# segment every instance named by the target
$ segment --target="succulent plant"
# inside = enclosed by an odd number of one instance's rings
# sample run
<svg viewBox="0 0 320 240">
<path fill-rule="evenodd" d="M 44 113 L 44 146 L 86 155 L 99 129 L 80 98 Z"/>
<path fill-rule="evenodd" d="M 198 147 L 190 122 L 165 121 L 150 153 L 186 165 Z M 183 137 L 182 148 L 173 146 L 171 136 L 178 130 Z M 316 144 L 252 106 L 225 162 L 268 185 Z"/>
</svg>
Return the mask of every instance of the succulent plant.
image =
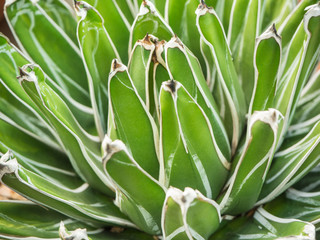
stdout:
<svg viewBox="0 0 320 240">
<path fill-rule="evenodd" d="M 4 35 L 0 36 L 0 178 L 4 184 L 31 201 L 0 201 L 0 239 L 63 239 L 67 240 L 152 239 L 242 240 L 257 239 L 316 239 L 316 231 L 320 229 L 320 96 L 320 70 L 317 66 L 320 53 L 320 3 L 314 0 L 291 1 L 281 0 L 228 0 L 224 1 L 174 0 L 95 0 L 75 1 L 71 6 L 63 0 L 6 0 L 5 16 L 19 46 L 15 47 Z"/>
</svg>

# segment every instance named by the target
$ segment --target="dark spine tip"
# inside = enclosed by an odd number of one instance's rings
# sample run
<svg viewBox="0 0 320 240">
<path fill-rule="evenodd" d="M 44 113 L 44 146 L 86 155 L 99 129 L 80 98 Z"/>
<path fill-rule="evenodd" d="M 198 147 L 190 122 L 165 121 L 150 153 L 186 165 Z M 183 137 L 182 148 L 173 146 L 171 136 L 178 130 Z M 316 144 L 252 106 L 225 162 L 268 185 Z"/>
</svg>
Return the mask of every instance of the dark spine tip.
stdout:
<svg viewBox="0 0 320 240">
<path fill-rule="evenodd" d="M 17 79 L 20 79 L 24 77 L 28 77 L 29 76 L 28 72 L 26 72 L 23 68 L 19 67 L 18 66 L 19 72 L 19 76 L 17 76 Z"/>
<path fill-rule="evenodd" d="M 200 0 L 200 3 L 199 8 L 200 6 L 203 10 L 203 8 L 208 8 L 207 4 L 206 4 L 205 0 Z"/>
<path fill-rule="evenodd" d="M 177 92 L 176 91 L 176 84 L 174 80 L 169 80 L 167 84 L 167 86 L 171 91 L 173 93 Z"/>
<path fill-rule="evenodd" d="M 272 28 L 271 28 L 274 34 L 279 38 L 282 38 L 278 35 L 275 23 L 273 23 L 272 26 Z"/>
</svg>

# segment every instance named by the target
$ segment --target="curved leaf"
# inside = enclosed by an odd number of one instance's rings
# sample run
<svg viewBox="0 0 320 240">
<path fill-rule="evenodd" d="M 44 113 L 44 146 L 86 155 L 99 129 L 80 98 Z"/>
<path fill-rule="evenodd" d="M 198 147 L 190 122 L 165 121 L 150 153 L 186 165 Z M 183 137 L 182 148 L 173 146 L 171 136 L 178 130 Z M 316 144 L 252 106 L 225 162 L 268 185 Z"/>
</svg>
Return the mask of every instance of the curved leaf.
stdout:
<svg viewBox="0 0 320 240">
<path fill-rule="evenodd" d="M 233 240 L 248 240 L 255 239 L 276 240 L 284 239 L 301 240 L 306 240 L 315 239 L 315 229 L 313 225 L 309 223 L 298 220 L 292 219 L 286 219 L 278 218 L 269 213 L 262 208 L 259 208 L 252 217 L 246 216 L 237 218 L 233 220 L 227 222 L 227 224 L 215 233 L 209 240 L 226 240 L 224 239 Z"/>
<path fill-rule="evenodd" d="M 161 214 L 161 210 L 165 196 L 165 189 L 160 186 L 156 180 L 139 166 L 129 153 L 124 144 L 124 143 L 119 140 L 113 142 L 106 136 L 103 142 L 102 147 L 104 154 L 104 166 L 106 173 L 113 181 L 116 187 L 117 198 L 115 202 L 120 209 L 140 228 L 144 231 L 151 234 L 159 234 L 161 230 L 160 226 Z"/>
<path fill-rule="evenodd" d="M 223 213 L 235 215 L 245 212 L 251 209 L 257 201 L 267 174 L 271 164 L 276 147 L 277 139 L 277 133 L 279 118 L 279 112 L 274 109 L 270 109 L 267 111 L 256 111 L 251 117 L 248 122 L 246 141 L 243 147 L 238 154 L 235 155 L 235 158 L 232 163 L 232 174 L 230 178 L 230 183 L 220 204 Z"/>
<path fill-rule="evenodd" d="M 219 206 L 214 201 L 203 196 L 199 191 L 188 188 L 186 188 L 183 193 L 181 190 L 173 188 L 169 188 L 167 192 L 162 214 L 162 219 L 163 239 L 208 239 L 211 234 L 217 230 L 221 220 Z M 202 219 L 205 214 L 207 217 L 205 223 Z"/>
<path fill-rule="evenodd" d="M 88 78 L 91 102 L 94 111 L 94 115 L 97 129 L 101 141 L 107 130 L 108 107 L 108 92 L 107 88 L 108 80 L 108 75 L 110 71 L 109 67 L 114 58 L 118 57 L 118 54 L 110 37 L 103 25 L 104 21 L 97 11 L 89 5 L 77 1 L 77 5 L 78 14 L 82 17 L 78 23 L 77 35 Z"/>
<path fill-rule="evenodd" d="M 162 131 L 161 142 L 163 150 L 164 164 L 166 171 L 166 177 L 170 178 L 164 181 L 168 184 L 173 183 L 182 188 L 186 187 L 189 183 L 209 198 L 213 198 L 217 196 L 226 178 L 229 166 L 228 159 L 225 158 L 218 146 L 216 136 L 214 136 L 212 128 L 208 119 L 201 107 L 195 101 L 184 87 L 178 82 L 167 81 L 162 87 L 161 100 L 161 110 L 165 114 L 162 118 L 161 129 Z M 170 136 L 171 130 L 174 135 Z M 193 179 L 197 181 L 191 183 Z"/>
<path fill-rule="evenodd" d="M 109 106 L 111 113 L 109 119 L 109 127 L 112 124 L 113 128 L 109 128 L 109 136 L 111 131 L 114 131 L 118 139 L 122 140 L 126 145 L 133 157 L 141 167 L 157 180 L 159 173 L 158 146 L 158 130 L 151 116 L 142 100 L 139 96 L 137 91 L 129 75 L 126 67 L 115 60 L 113 62 L 113 69 L 109 76 Z"/>
<path fill-rule="evenodd" d="M 308 173 L 312 169 L 317 166 L 320 161 L 319 153 L 320 149 L 320 122 L 318 122 L 309 133 L 305 137 L 295 144 L 286 149 L 284 149 L 276 154 L 271 167 L 267 175 L 266 180 L 259 198 L 260 199 L 257 205 L 264 203 L 273 199 L 295 183 Z"/>
<path fill-rule="evenodd" d="M 84 130 L 81 127 L 74 117 L 65 103 L 46 83 L 46 79 L 41 69 L 35 66 L 26 65 L 21 71 L 20 82 L 23 88 L 31 99 L 36 105 L 44 116 L 45 121 L 52 126 L 60 143 L 66 152 L 74 168 L 79 176 L 95 188 L 107 194 L 112 194 L 111 190 L 112 186 L 104 174 L 102 169 L 101 158 L 99 150 L 99 144 L 96 138 L 90 135 Z"/>
<path fill-rule="evenodd" d="M 16 40 L 23 51 L 42 67 L 48 76 L 54 80 L 57 86 L 68 96 L 75 101 L 75 105 L 80 107 L 79 104 L 83 105 L 82 108 L 86 108 L 90 107 L 90 103 L 87 79 L 84 67 L 81 58 L 79 49 L 75 44 L 54 21 L 37 2 L 29 0 L 18 0 L 7 2 L 5 9 L 6 17 L 16 37 Z"/>
<path fill-rule="evenodd" d="M 168 41 L 174 34 L 169 25 L 168 25 L 152 3 L 148 0 L 142 2 L 138 15 L 132 25 L 130 34 L 129 47 L 129 56 L 131 52 L 134 45 L 139 39 L 143 39 L 147 34 L 153 35 L 159 39 Z"/>
<path fill-rule="evenodd" d="M 59 233 L 63 228 L 59 229 L 59 225 L 69 229 L 86 229 L 87 234 L 91 240 L 116 240 L 120 239 L 141 240 L 152 240 L 152 237 L 134 230 L 126 230 L 120 233 L 112 233 L 107 230 L 95 228 L 86 224 L 80 222 L 76 220 L 70 219 L 65 216 L 51 210 L 46 209 L 30 202 L 20 201 L 0 201 L 0 236 L 2 239 L 17 240 L 25 240 L 29 239 L 38 240 L 60 240 Z"/>
<path fill-rule="evenodd" d="M 56 162 L 50 163 L 44 163 L 43 161 L 37 164 L 31 162 L 35 159 L 27 160 L 30 162 L 29 166 L 25 158 L 18 161 L 16 158 L 11 158 L 9 152 L 1 157 L 0 170 L 1 181 L 20 194 L 39 204 L 62 213 L 76 219 L 99 226 L 110 225 L 114 224 L 128 226 L 134 226 L 119 210 L 113 203 L 111 199 L 109 199 L 104 195 L 92 189 L 88 184 L 83 182 L 72 172 L 65 171 L 55 176 L 52 172 L 50 177 L 46 178 L 43 174 L 39 174 L 36 169 L 47 168 L 47 172 L 53 169 L 59 159 L 52 159 Z M 19 164 L 20 161 L 28 166 L 24 167 Z M 65 175 L 63 180 L 58 178 L 63 175 Z M 69 180 L 73 178 L 73 182 Z"/>
<path fill-rule="evenodd" d="M 128 51 L 127 53 L 129 39 L 130 29 L 130 24 L 120 5 L 123 5 L 124 0 L 119 1 L 115 0 L 85 0 L 82 2 L 86 2 L 90 5 L 97 9 L 103 19 L 103 24 L 111 39 L 120 55 L 121 58 L 124 63 L 127 63 L 128 59 Z M 110 65 L 106 65 L 106 69 L 109 70 L 108 67 Z"/>
<path fill-rule="evenodd" d="M 210 48 L 214 57 L 220 83 L 227 101 L 222 107 L 226 110 L 222 114 L 222 118 L 225 122 L 225 126 L 232 144 L 232 152 L 234 153 L 243 129 L 245 117 L 246 107 L 245 98 L 239 82 L 231 54 L 222 25 L 214 10 L 203 3 L 201 3 L 196 11 L 197 15 L 197 25 L 201 36 L 205 42 Z M 232 124 L 226 124 L 227 119 L 232 119 Z"/>
</svg>

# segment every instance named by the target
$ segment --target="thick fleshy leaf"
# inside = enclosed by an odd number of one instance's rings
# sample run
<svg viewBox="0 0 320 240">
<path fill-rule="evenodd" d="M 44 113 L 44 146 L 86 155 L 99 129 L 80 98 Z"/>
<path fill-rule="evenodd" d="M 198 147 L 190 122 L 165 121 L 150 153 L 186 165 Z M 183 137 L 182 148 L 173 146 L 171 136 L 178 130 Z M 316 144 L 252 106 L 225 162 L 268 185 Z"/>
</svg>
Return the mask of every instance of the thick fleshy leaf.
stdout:
<svg viewBox="0 0 320 240">
<path fill-rule="evenodd" d="M 219 205 L 214 201 L 203 196 L 199 191 L 188 188 L 186 188 L 183 193 L 181 190 L 174 188 L 169 188 L 167 192 L 162 214 L 162 219 L 163 239 L 191 239 L 208 239 L 211 234 L 216 231 L 221 221 Z M 206 216 L 206 221 L 203 221 L 203 216 Z"/>
<path fill-rule="evenodd" d="M 320 181 L 319 177 L 320 169 L 320 165 L 319 165 L 313 169 L 304 177 L 296 183 L 293 187 L 294 188 L 301 191 L 310 192 L 320 192 Z"/>
<path fill-rule="evenodd" d="M 302 20 L 303 20 L 306 9 L 307 6 L 318 3 L 317 2 L 317 0 L 301 0 L 303 1 L 299 1 L 299 2 L 286 18 L 281 21 L 277 22 L 277 28 L 279 29 L 279 33 L 281 36 L 284 49 L 285 50 L 289 43 L 295 32 Z M 282 1 L 285 2 L 291 2 L 289 1 Z"/>
<path fill-rule="evenodd" d="M 81 58 L 79 49 L 76 45 L 54 21 L 36 1 L 26 0 L 17 0 L 15 1 L 7 1 L 5 8 L 6 17 L 15 35 L 21 49 L 32 59 L 40 65 L 43 69 L 54 81 L 57 86 L 72 100 L 74 105 L 81 104 L 82 108 L 88 108 L 90 105 L 88 86 L 85 70 Z"/>
<path fill-rule="evenodd" d="M 109 181 L 104 174 L 102 169 L 101 158 L 98 139 L 90 135 L 84 130 L 81 127 L 74 117 L 65 103 L 46 83 L 46 79 L 40 68 L 36 66 L 26 65 L 21 70 L 20 83 L 30 98 L 36 105 L 44 116 L 44 120 L 51 125 L 55 132 L 55 135 L 67 154 L 72 164 L 78 175 L 92 186 L 97 189 L 108 194 L 113 194 L 109 188 L 113 189 Z"/>
<path fill-rule="evenodd" d="M 74 9 L 72 9 L 70 5 L 67 1 L 59 0 L 53 0 L 49 1 L 38 1 L 37 3 L 52 20 L 62 29 L 65 34 L 67 34 L 70 39 L 76 44 L 77 44 L 76 32 L 75 33 L 76 26 L 77 28 L 76 15 Z"/>
<path fill-rule="evenodd" d="M 5 86 L 16 98 L 28 107 L 31 107 L 36 114 L 41 114 L 36 108 L 34 103 L 30 100 L 26 93 L 22 89 L 16 77 L 20 75 L 19 70 L 22 66 L 31 62 L 28 58 L 23 55 L 15 46 L 11 44 L 7 38 L 0 34 L 0 80 L 1 84 Z M 78 105 L 74 105 L 74 100 L 72 100 L 62 91 L 60 87 L 49 78 L 48 78 L 48 83 L 67 104 L 74 115 L 83 127 L 91 128 L 93 124 L 93 118 L 91 110 L 88 111 L 88 108 L 83 108 Z"/>
<path fill-rule="evenodd" d="M 155 47 L 155 53 L 153 59 L 152 80 L 153 78 L 153 92 L 155 108 L 155 113 L 153 113 L 153 116 L 157 124 L 160 120 L 160 98 L 159 96 L 161 87 L 163 82 L 167 81 L 171 78 L 166 68 L 166 64 L 162 55 L 164 55 L 164 47 L 166 43 L 164 40 L 156 42 Z"/>
<path fill-rule="evenodd" d="M 248 0 L 244 1 L 236 0 L 233 3 L 231 12 L 230 19 L 228 34 L 228 40 L 232 54 L 233 54 L 235 67 L 237 71 L 240 83 L 244 92 L 246 99 L 246 101 L 249 105 L 253 89 L 255 76 L 254 71 L 254 62 L 251 60 L 254 58 L 255 46 L 255 40 L 259 33 L 259 16 L 261 1 L 259 0 L 252 1 Z M 269 60 L 265 60 L 266 62 Z"/>
<path fill-rule="evenodd" d="M 130 24 L 125 14 L 123 13 L 124 9 L 119 6 L 124 4 L 120 2 L 125 2 L 125 0 L 118 1 L 116 0 L 83 0 L 88 3 L 92 6 L 99 11 L 103 20 L 103 24 L 110 37 L 115 45 L 117 50 L 118 51 L 123 62 L 127 64 L 128 58 L 128 51 L 127 53 L 129 38 L 130 28 Z M 109 65 L 105 63 L 106 65 L 106 70 L 109 70 Z"/>
<path fill-rule="evenodd" d="M 255 49 L 254 61 L 255 73 L 255 82 L 251 101 L 249 109 L 249 114 L 251 114 L 255 111 L 263 111 L 273 106 L 274 102 L 275 95 L 278 76 L 279 67 L 281 58 L 281 39 L 279 35 L 278 37 L 274 24 L 268 30 L 258 37 Z"/>
<path fill-rule="evenodd" d="M 53 162 L 47 162 L 38 156 L 33 159 L 29 159 L 23 156 L 17 159 L 10 156 L 10 152 L 7 153 L 1 157 L 0 170 L 1 181 L 20 194 L 39 204 L 48 208 L 53 209 L 70 217 L 99 226 L 115 224 L 117 225 L 134 226 L 119 210 L 113 203 L 111 199 L 109 199 L 104 195 L 92 189 L 90 186 L 79 179 L 74 172 L 55 169 L 62 164 L 62 159 L 52 157 Z M 53 174 L 56 170 L 57 174 L 56 176 Z M 46 153 L 42 152 L 41 157 Z M 33 162 L 38 160 L 38 162 Z"/>
<path fill-rule="evenodd" d="M 289 188 L 285 193 L 269 203 L 264 206 L 264 209 L 276 216 L 282 218 L 291 218 L 298 219 L 309 222 L 315 225 L 316 230 L 320 230 L 320 192 L 304 192 L 296 190 L 297 189 Z"/>
<path fill-rule="evenodd" d="M 225 32 L 227 32 L 229 27 L 230 22 L 230 18 L 233 2 L 235 0 L 227 0 L 221 1 L 215 0 L 211 0 L 211 2 L 207 0 L 208 1 L 204 1 L 209 5 L 207 6 L 212 6 L 215 10 L 216 11 L 219 18 L 220 19 Z"/>
<path fill-rule="evenodd" d="M 312 128 L 320 119 L 320 103 L 319 105 L 320 97 L 319 93 L 320 75 L 320 70 L 317 70 L 308 82 L 302 91 L 301 96 L 298 102 L 296 111 L 293 117 L 292 123 L 288 129 L 286 137 L 283 144 L 287 146 L 294 144 L 298 140 L 309 132 Z"/>
<path fill-rule="evenodd" d="M 22 66 L 28 63 L 28 60 L 19 53 L 17 49 L 15 49 L 3 35 L 0 35 L 0 93 L 1 91 L 0 100 L 0 118 L 5 121 L 27 133 L 49 144 L 58 148 L 57 144 L 48 130 L 44 121 L 39 121 L 41 114 L 37 108 L 20 86 L 19 82 L 16 77 L 19 75 L 19 66 Z"/>
<path fill-rule="evenodd" d="M 266 180 L 259 198 L 260 199 L 257 205 L 271 200 L 282 193 L 288 188 L 298 181 L 317 165 L 320 161 L 319 155 L 320 153 L 320 122 L 318 122 L 308 134 L 308 135 L 295 144 L 286 149 L 284 149 L 276 154 L 269 172 L 268 172 Z"/>
<path fill-rule="evenodd" d="M 127 67 L 114 60 L 112 66 L 113 66 L 112 71 L 109 76 L 109 107 L 111 112 L 109 116 L 109 126 L 114 126 L 108 132 L 114 131 L 118 139 L 122 140 L 126 145 L 133 157 L 141 167 L 157 180 L 159 173 L 158 146 L 158 131 L 153 119 L 139 95 L 128 73 Z"/>
<path fill-rule="evenodd" d="M 66 229 L 72 230 L 75 229 L 86 229 L 85 232 L 91 240 L 116 240 L 120 239 L 143 240 L 148 240 L 153 239 L 152 237 L 134 230 L 126 230 L 120 233 L 112 233 L 107 230 L 102 229 L 98 229 L 73 219 L 67 217 L 54 211 L 43 208 L 30 202 L 22 201 L 0 201 L 0 209 L 1 213 L 0 218 L 0 236 L 2 239 L 17 240 L 25 240 L 29 239 L 36 240 L 60 240 L 59 233 L 59 229 L 61 234 Z"/>
<path fill-rule="evenodd" d="M 139 95 L 146 105 L 147 109 L 151 112 L 153 112 L 154 105 L 152 104 L 154 99 L 153 94 L 153 81 L 150 77 L 150 68 L 152 68 L 152 60 L 154 55 L 156 38 L 147 34 L 143 39 L 137 41 L 134 47 L 130 56 L 128 67 L 128 71 L 134 85 Z"/>
<path fill-rule="evenodd" d="M 235 215 L 248 211 L 254 206 L 258 198 L 273 158 L 273 155 L 276 149 L 278 124 L 279 120 L 279 112 L 274 109 L 270 109 L 267 111 L 255 111 L 248 121 L 246 141 L 243 148 L 235 156 L 235 158 L 232 163 L 232 168 L 229 186 L 224 195 L 220 205 L 223 213 Z"/>
<path fill-rule="evenodd" d="M 0 119 L 8 123 L 16 128 L 41 141 L 53 147 L 58 150 L 61 148 L 56 141 L 51 133 L 47 128 L 47 125 L 37 117 L 34 112 L 31 111 L 28 107 L 23 104 L 8 91 L 4 86 L 0 84 L 0 90 L 1 94 L 0 97 Z"/>
<path fill-rule="evenodd" d="M 216 139 L 217 144 L 226 159 L 230 159 L 231 152 L 227 134 L 219 115 L 218 109 L 211 93 L 207 86 L 199 63 L 194 55 L 182 43 L 177 37 L 173 37 L 165 46 L 165 57 L 168 71 L 171 79 L 174 79 L 183 85 L 190 94 L 200 106 L 203 110 L 208 118 L 212 127 L 213 133 Z"/>
<path fill-rule="evenodd" d="M 315 229 L 313 225 L 309 223 L 298 220 L 292 219 L 284 219 L 276 217 L 266 211 L 262 208 L 259 208 L 252 217 L 249 216 L 239 217 L 233 220 L 229 221 L 210 238 L 210 240 L 226 240 L 224 239 L 233 240 L 249 240 L 253 239 L 276 240 L 284 239 L 301 240 L 308 240 L 315 239 Z"/>
<path fill-rule="evenodd" d="M 108 80 L 109 68 L 113 59 L 119 57 L 114 45 L 108 33 L 103 25 L 103 21 L 104 21 L 97 11 L 88 4 L 81 2 L 77 2 L 76 6 L 78 11 L 78 15 L 82 17 L 78 23 L 78 28 L 77 30 L 79 43 L 82 54 L 88 77 L 91 101 L 94 112 L 95 122 L 100 139 L 102 139 L 107 130 L 108 107 L 108 92 L 107 88 Z"/>
<path fill-rule="evenodd" d="M 245 97 L 241 88 L 226 38 L 225 33 L 215 11 L 202 2 L 196 11 L 197 15 L 197 24 L 200 34 L 204 41 L 210 48 L 214 57 L 220 83 L 222 87 L 224 96 L 225 96 L 227 101 L 223 105 L 219 101 L 220 108 L 225 109 L 221 114 L 231 142 L 233 154 L 236 148 L 244 126 L 246 107 Z M 226 124 L 229 119 L 232 119 L 232 124 Z"/>
<path fill-rule="evenodd" d="M 293 109 L 295 110 L 297 102 L 301 93 L 303 87 L 307 81 L 310 77 L 317 63 L 320 56 L 320 49 L 319 45 L 320 39 L 320 27 L 319 29 L 320 21 L 320 1 L 318 3 L 310 6 L 306 9 L 308 10 L 303 19 L 304 27 L 307 37 L 305 43 L 307 46 L 306 50 L 304 53 L 303 64 L 300 71 L 298 82 L 293 101 Z M 291 119 L 295 111 L 291 111 L 290 117 Z"/>
<path fill-rule="evenodd" d="M 150 175 L 144 170 L 140 166 L 132 157 L 125 146 L 124 143 L 119 140 L 112 142 L 107 135 L 102 144 L 102 149 L 104 153 L 104 166 L 106 173 L 113 181 L 116 187 L 116 191 L 117 197 L 115 202 L 120 209 L 141 229 L 146 232 L 152 234 L 159 234 L 161 230 L 160 222 L 161 220 L 161 210 L 165 197 L 165 189 Z"/>
<path fill-rule="evenodd" d="M 36 107 L 28 97 L 21 87 L 16 77 L 19 75 L 19 71 L 18 66 L 29 62 L 13 47 L 9 44 L 7 39 L 1 35 L 0 38 L 0 110 L 0 119 L 1 119 L 18 128 L 30 135 L 58 149 L 60 149 L 49 130 L 45 122 L 41 120 L 40 114 Z"/>
<path fill-rule="evenodd" d="M 63 153 L 47 145 L 16 128 L 1 120 L 0 121 L 0 150 L 5 153 L 9 148 L 19 160 L 19 163 L 24 167 L 48 179 L 52 179 L 53 182 L 59 182 L 56 184 L 65 184 L 66 186 L 71 188 L 74 187 L 73 183 L 76 183 L 73 179 L 76 175 L 66 155 Z"/>
<path fill-rule="evenodd" d="M 296 1 L 278 0 L 262 0 L 261 5 L 261 12 L 260 17 L 261 15 L 260 31 L 265 31 L 271 24 L 276 23 L 278 28 L 278 23 L 282 23 L 286 18 L 293 10 L 296 5 Z M 303 0 L 299 2 L 302 2 L 306 0 Z"/>
<path fill-rule="evenodd" d="M 195 170 L 194 162 L 190 153 L 187 152 L 185 148 L 184 137 L 181 132 L 178 116 L 176 112 L 175 103 L 170 92 L 164 90 L 164 88 L 161 88 L 160 97 L 160 144 L 161 156 L 163 163 L 163 168 L 160 175 L 160 182 L 163 182 L 166 187 L 173 186 L 182 190 L 187 186 L 205 192 L 205 190 L 200 174 L 195 174 Z"/>
<path fill-rule="evenodd" d="M 280 142 L 281 142 L 287 129 L 295 110 L 297 102 L 303 87 L 311 73 L 316 63 L 317 56 L 319 56 L 320 50 L 319 46 L 320 36 L 319 21 L 320 23 L 320 4 L 315 4 L 317 5 L 310 6 L 308 11 L 304 17 L 304 22 L 300 24 L 289 45 L 289 50 L 284 59 L 284 65 L 281 70 L 281 76 L 276 94 L 275 104 L 275 108 L 279 110 L 283 114 L 284 118 L 283 126 L 281 126 L 280 137 Z"/>
<path fill-rule="evenodd" d="M 196 16 L 195 11 L 199 5 L 199 1 L 195 0 L 191 1 L 183 0 L 167 0 L 166 7 L 166 11 L 165 18 L 166 20 L 172 28 L 175 33 L 188 48 L 193 52 L 200 62 L 201 66 L 205 66 L 204 60 L 200 48 L 200 35 L 196 26 Z"/>
<path fill-rule="evenodd" d="M 215 198 L 218 194 L 226 178 L 228 170 L 230 164 L 223 154 L 218 146 L 216 137 L 213 132 L 210 122 L 205 113 L 188 92 L 179 82 L 169 81 L 162 86 L 161 101 L 160 99 L 161 110 L 165 115 L 162 116 L 161 140 L 165 172 L 165 176 L 170 179 L 164 180 L 168 184 L 175 183 L 177 187 L 183 188 L 187 186 L 194 186 L 208 198 Z M 174 135 L 170 136 L 171 130 Z M 193 178 L 196 181 L 192 183 Z"/>
<path fill-rule="evenodd" d="M 139 12 L 131 28 L 129 46 L 129 54 L 130 54 L 135 44 L 139 39 L 143 39 L 147 34 L 153 35 L 154 36 L 161 40 L 169 41 L 174 34 L 169 25 L 165 21 L 161 15 L 154 6 L 149 0 L 145 0 L 141 5 Z"/>
</svg>

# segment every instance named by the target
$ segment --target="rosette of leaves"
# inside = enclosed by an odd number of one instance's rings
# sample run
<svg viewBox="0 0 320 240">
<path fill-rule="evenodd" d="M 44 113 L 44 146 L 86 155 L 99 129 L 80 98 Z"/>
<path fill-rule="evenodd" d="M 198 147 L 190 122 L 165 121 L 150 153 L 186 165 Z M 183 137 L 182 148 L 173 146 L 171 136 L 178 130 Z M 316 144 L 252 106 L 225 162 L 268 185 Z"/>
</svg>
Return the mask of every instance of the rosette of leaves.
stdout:
<svg viewBox="0 0 320 240">
<path fill-rule="evenodd" d="M 320 4 L 313 0 L 303 0 L 298 3 L 284 0 L 228 0 L 224 1 L 172 0 L 97 0 L 75 1 L 72 6 L 61 0 L 6 0 L 5 16 L 19 46 L 13 46 L 5 36 L 0 35 L 0 178 L 3 183 L 31 201 L 0 201 L 0 239 L 168 239 L 209 239 L 213 240 L 224 239 L 315 239 L 320 226 L 320 116 L 320 71 L 316 67 L 319 61 L 320 45 Z"/>
</svg>

